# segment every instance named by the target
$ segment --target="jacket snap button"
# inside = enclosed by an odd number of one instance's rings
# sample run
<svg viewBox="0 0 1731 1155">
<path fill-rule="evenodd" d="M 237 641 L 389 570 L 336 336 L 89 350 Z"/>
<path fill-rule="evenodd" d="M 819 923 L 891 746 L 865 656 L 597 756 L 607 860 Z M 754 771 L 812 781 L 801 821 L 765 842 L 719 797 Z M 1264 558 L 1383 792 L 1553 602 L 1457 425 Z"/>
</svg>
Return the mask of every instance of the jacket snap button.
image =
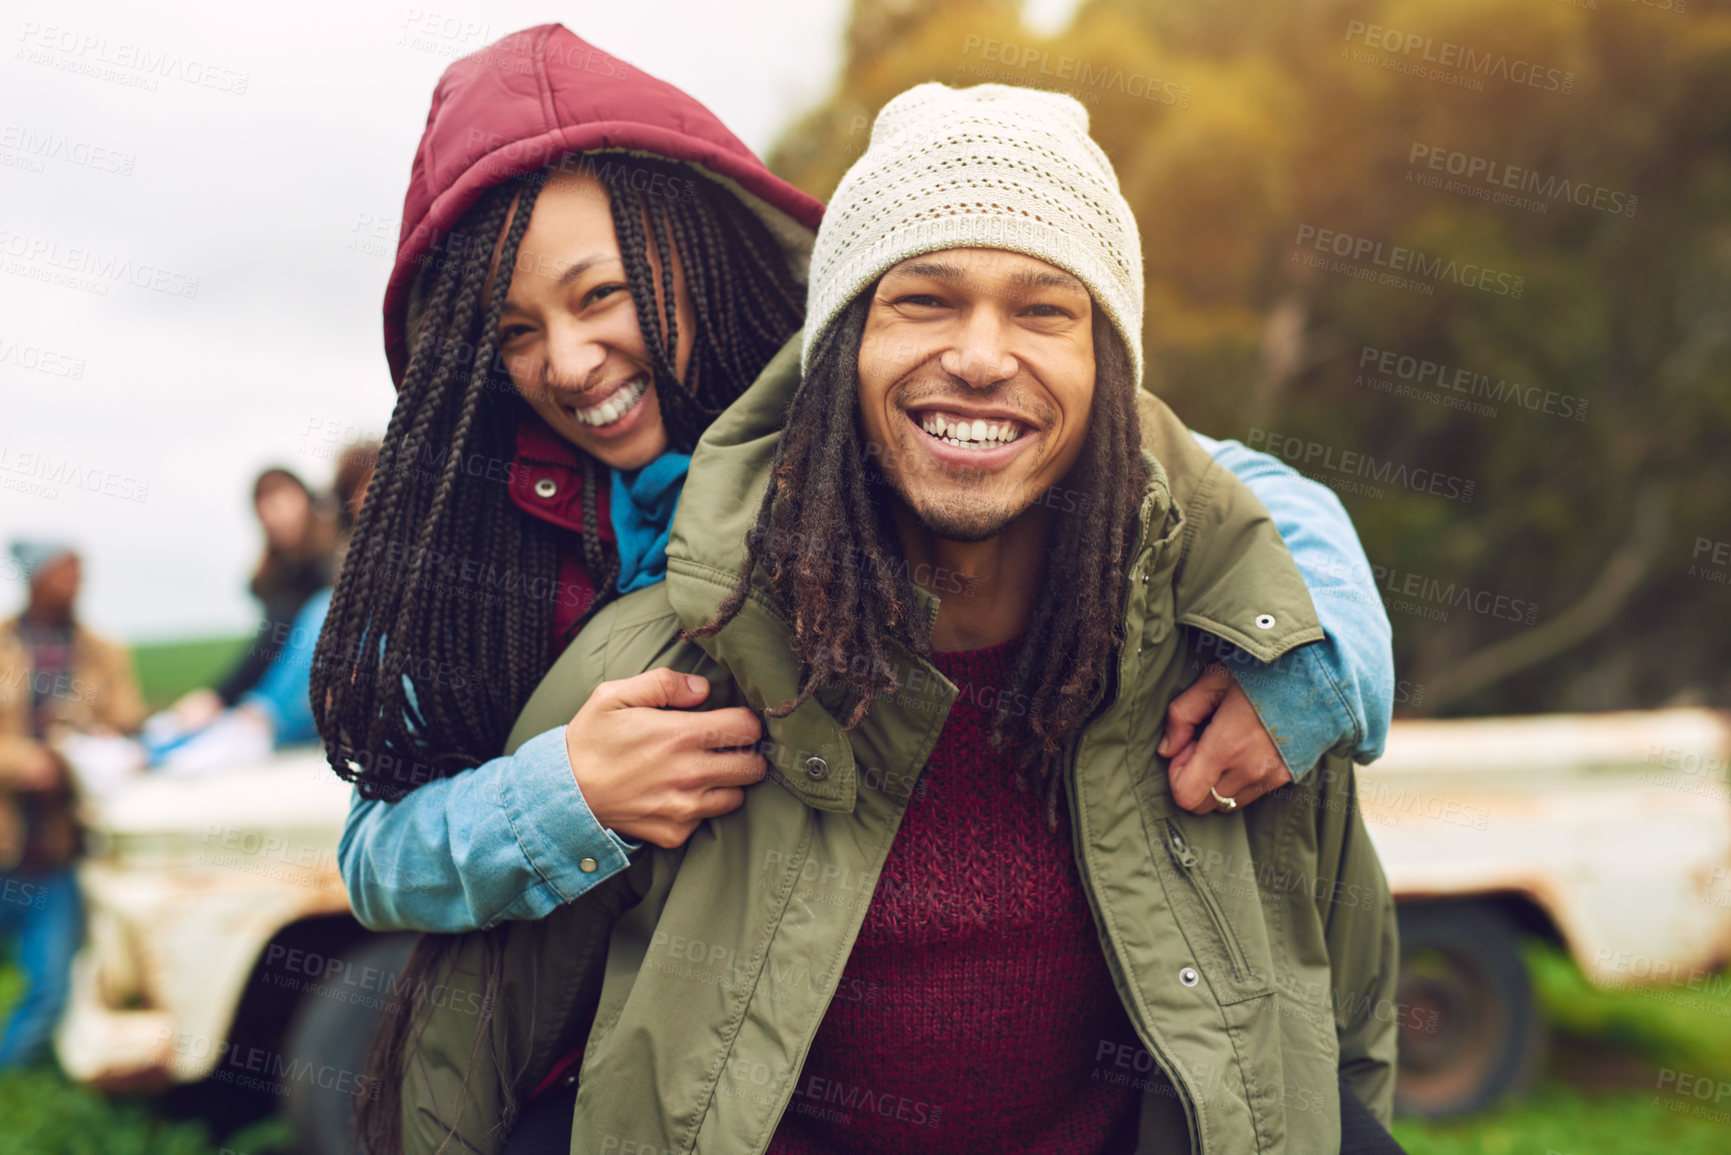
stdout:
<svg viewBox="0 0 1731 1155">
<path fill-rule="evenodd" d="M 580 859 L 579 866 L 584 873 L 594 873 L 598 868 L 598 863 L 594 858 L 588 857 Z"/>
<path fill-rule="evenodd" d="M 1199 973 L 1193 968 L 1188 966 L 1181 969 L 1179 973 L 1179 980 L 1181 984 L 1187 987 L 1193 987 L 1197 985 L 1199 981 Z"/>
<path fill-rule="evenodd" d="M 1272 615 L 1266 614 L 1260 614 L 1255 620 L 1255 624 L 1257 628 L 1266 630 L 1272 628 L 1275 624 L 1275 619 Z"/>
<path fill-rule="evenodd" d="M 534 488 L 536 495 L 544 499 L 551 499 L 557 492 L 557 484 L 553 479 L 545 477 L 536 481 Z"/>
<path fill-rule="evenodd" d="M 812 780 L 822 780 L 828 777 L 829 770 L 827 761 L 821 757 L 814 756 L 808 758 L 805 763 L 805 771 Z"/>
</svg>

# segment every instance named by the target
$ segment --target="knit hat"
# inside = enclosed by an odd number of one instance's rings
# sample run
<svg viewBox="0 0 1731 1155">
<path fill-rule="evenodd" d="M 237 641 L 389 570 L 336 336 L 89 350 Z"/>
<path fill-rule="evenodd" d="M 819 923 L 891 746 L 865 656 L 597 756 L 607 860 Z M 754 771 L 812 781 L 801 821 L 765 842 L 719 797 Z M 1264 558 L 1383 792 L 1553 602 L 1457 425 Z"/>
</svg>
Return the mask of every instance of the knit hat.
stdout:
<svg viewBox="0 0 1731 1155">
<path fill-rule="evenodd" d="M 1109 160 L 1088 134 L 1088 112 L 1074 97 L 993 83 L 956 90 L 940 83 L 924 83 L 894 98 L 878 113 L 865 154 L 845 173 L 826 211 L 812 254 L 802 368 L 808 368 L 815 342 L 851 301 L 893 265 L 922 253 L 957 247 L 1002 249 L 1032 256 L 1069 272 L 1081 280 L 1125 340 L 1138 388 L 1143 374 L 1141 332 L 1143 281 L 1139 233 Z"/>
<path fill-rule="evenodd" d="M 74 547 L 64 542 L 20 539 L 11 543 L 9 550 L 26 581 L 32 580 L 39 570 L 62 557 L 77 552 Z"/>
</svg>

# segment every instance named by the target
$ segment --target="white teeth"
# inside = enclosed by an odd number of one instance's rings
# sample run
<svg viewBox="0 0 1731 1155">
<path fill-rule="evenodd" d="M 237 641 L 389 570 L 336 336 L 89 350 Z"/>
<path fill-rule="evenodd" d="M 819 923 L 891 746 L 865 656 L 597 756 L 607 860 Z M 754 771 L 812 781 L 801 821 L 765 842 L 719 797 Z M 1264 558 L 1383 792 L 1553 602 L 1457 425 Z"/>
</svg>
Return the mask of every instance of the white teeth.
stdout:
<svg viewBox="0 0 1731 1155">
<path fill-rule="evenodd" d="M 1013 421 L 987 422 L 982 419 L 952 421 L 940 414 L 930 414 L 920 423 L 927 434 L 952 444 L 983 448 L 994 448 L 1012 443 L 1020 437 L 1022 431 Z"/>
<path fill-rule="evenodd" d="M 648 377 L 640 377 L 603 403 L 587 408 L 578 408 L 570 410 L 579 422 L 589 426 L 602 426 L 610 424 L 622 417 L 636 402 L 648 387 Z"/>
</svg>

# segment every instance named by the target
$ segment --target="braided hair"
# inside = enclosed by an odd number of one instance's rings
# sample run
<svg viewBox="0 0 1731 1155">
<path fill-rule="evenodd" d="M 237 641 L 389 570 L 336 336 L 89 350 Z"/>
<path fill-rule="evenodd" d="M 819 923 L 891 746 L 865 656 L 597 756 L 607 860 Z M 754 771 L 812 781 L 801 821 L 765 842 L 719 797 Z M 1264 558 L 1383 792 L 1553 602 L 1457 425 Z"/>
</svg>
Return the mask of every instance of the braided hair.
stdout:
<svg viewBox="0 0 1731 1155">
<path fill-rule="evenodd" d="M 793 626 L 794 645 L 807 670 L 798 696 L 766 711 L 784 717 L 822 688 L 840 687 L 854 702 L 844 729 L 857 728 L 876 699 L 896 693 L 893 644 L 930 656 L 930 625 L 920 611 L 887 504 L 875 496 L 889 485 L 864 447 L 858 419 L 858 357 L 873 286 L 857 297 L 820 338 L 791 406 L 772 472 L 735 586 L 710 622 L 690 632 L 696 637 L 716 633 L 744 607 L 754 569 L 761 563 Z M 1047 823 L 1056 829 L 1062 774 L 1056 772 L 1069 736 L 1084 723 L 1122 645 L 1125 578 L 1146 480 L 1131 363 L 1123 340 L 1097 307 L 1093 323 L 1097 375 L 1092 420 L 1081 454 L 1064 484 L 1079 494 L 1076 511 L 1056 516 L 1033 612 L 999 702 L 1027 702 L 1021 714 L 1001 706 L 993 722 L 991 742 L 1010 751 L 1014 783 L 1024 791 L 1037 776 L 1045 793 Z"/>
<path fill-rule="evenodd" d="M 552 661 L 547 645 L 553 619 L 561 529 L 524 514 L 511 503 L 507 485 L 479 476 L 512 459 L 515 429 L 528 412 L 497 352 L 499 319 L 538 193 L 554 168 L 568 168 L 569 159 L 489 189 L 431 255 L 420 276 L 424 298 L 406 371 L 316 652 L 310 681 L 313 710 L 332 768 L 369 798 L 397 799 L 424 781 L 445 777 L 498 755 L 520 710 Z M 678 163 L 618 153 L 576 157 L 603 185 L 672 450 L 689 452 L 714 416 L 740 395 L 803 321 L 803 294 L 769 228 L 726 188 Z M 579 450 L 584 473 L 581 546 L 596 595 L 562 643 L 617 592 L 618 554 L 600 539 L 596 496 L 606 477 L 592 456 Z M 650 245 L 664 270 L 682 268 L 696 326 L 684 381 L 674 367 L 678 342 L 673 276 L 654 277 Z M 499 275 L 488 278 L 496 245 Z"/>
</svg>

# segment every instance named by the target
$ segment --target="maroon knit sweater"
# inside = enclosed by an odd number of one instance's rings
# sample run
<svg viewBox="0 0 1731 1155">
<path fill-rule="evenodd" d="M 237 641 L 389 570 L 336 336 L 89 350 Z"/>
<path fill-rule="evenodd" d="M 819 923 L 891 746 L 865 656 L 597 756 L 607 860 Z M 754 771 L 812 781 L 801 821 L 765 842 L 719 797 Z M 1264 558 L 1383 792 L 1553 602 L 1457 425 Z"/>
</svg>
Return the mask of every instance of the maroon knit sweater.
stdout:
<svg viewBox="0 0 1731 1155">
<path fill-rule="evenodd" d="M 1019 639 L 986 649 L 933 654 L 933 664 L 961 690 L 898 830 L 848 963 L 768 1150 L 770 1155 L 852 1155 L 985 1152 L 1115 1155 L 1135 1149 L 1139 1089 L 1123 1085 L 1121 1057 L 1141 1048 L 1112 982 L 1073 856 L 1069 818 L 1062 791 L 1059 829 L 1048 830 L 1041 793 L 1017 791 L 1007 757 L 987 742 L 999 688 L 1005 685 Z"/>
</svg>

